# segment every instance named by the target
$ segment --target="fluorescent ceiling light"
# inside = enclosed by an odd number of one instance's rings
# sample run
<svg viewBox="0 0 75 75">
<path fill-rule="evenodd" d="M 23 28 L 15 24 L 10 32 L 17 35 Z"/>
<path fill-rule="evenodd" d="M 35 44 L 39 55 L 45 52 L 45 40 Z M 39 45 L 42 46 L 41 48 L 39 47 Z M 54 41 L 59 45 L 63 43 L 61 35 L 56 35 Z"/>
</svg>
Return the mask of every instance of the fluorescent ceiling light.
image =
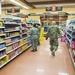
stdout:
<svg viewBox="0 0 75 75">
<path fill-rule="evenodd" d="M 30 9 L 27 7 L 22 5 L 23 8 Z"/>
<path fill-rule="evenodd" d="M 25 6 L 14 0 L 9 0 L 12 2 L 16 4 L 21 6 L 22 7 L 26 9 L 30 9 L 29 8 Z"/>
</svg>

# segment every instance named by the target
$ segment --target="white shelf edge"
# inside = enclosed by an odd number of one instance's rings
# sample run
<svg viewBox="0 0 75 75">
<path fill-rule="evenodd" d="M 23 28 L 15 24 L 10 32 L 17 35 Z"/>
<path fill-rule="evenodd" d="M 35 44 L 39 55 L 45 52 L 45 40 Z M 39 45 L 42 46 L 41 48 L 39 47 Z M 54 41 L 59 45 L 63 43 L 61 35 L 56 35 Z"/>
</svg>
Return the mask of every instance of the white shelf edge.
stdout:
<svg viewBox="0 0 75 75">
<path fill-rule="evenodd" d="M 27 32 L 26 32 L 21 35 L 27 34 Z"/>
<path fill-rule="evenodd" d="M 73 59 L 72 54 L 69 48 L 69 51 L 73 64 L 75 68 L 75 63 Z"/>
<path fill-rule="evenodd" d="M 28 28 L 26 28 L 21 29 L 24 30 Z"/>
<path fill-rule="evenodd" d="M 6 41 L 4 41 L 0 42 L 0 43 L 4 43 Z"/>
<path fill-rule="evenodd" d="M 5 34 L 0 34 L 0 36 L 5 36 Z"/>
<path fill-rule="evenodd" d="M 7 48 L 5 47 L 1 49 L 0 50 L 1 51 L 5 49 Z"/>
<path fill-rule="evenodd" d="M 22 53 L 21 51 L 20 53 L 16 55 L 6 62 L 2 65 L 0 67 L 1 68 L 12 60 Z M 31 46 L 30 44 L 23 52 Z"/>
<path fill-rule="evenodd" d="M 0 59 L 4 58 L 6 55 L 4 55 L 0 57 Z"/>
<path fill-rule="evenodd" d="M 9 46 L 20 41 L 21 40 L 18 40 L 14 42 L 6 45 L 7 46 Z"/>
<path fill-rule="evenodd" d="M 25 38 L 20 39 L 20 41 L 26 39 L 27 39 L 27 37 Z"/>
<path fill-rule="evenodd" d="M 7 31 L 3 31 L 6 32 L 10 32 L 21 31 L 19 30 L 11 30 Z"/>
<path fill-rule="evenodd" d="M 28 42 L 25 43 L 21 45 L 22 46 L 28 43 Z"/>
<path fill-rule="evenodd" d="M 70 43 L 71 41 L 71 39 L 70 41 L 68 37 L 65 38 L 67 38 Z"/>
<path fill-rule="evenodd" d="M 6 28 L 4 27 L 0 27 L 0 29 Z"/>
<path fill-rule="evenodd" d="M 15 35 L 17 36 L 6 37 L 5 40 L 11 38 L 16 37 L 21 35 Z"/>
<path fill-rule="evenodd" d="M 68 34 L 72 37 L 70 33 L 67 32 L 67 34 Z"/>
</svg>

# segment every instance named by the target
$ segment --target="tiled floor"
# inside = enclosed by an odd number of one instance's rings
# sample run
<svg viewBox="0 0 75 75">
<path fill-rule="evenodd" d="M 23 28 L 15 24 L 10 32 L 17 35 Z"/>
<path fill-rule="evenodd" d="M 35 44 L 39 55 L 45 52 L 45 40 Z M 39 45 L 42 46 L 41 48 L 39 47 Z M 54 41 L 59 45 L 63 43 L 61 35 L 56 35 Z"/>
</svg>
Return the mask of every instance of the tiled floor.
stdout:
<svg viewBox="0 0 75 75">
<path fill-rule="evenodd" d="M 54 57 L 52 56 L 50 51 L 49 48 L 49 41 L 43 40 L 45 41 L 42 41 L 40 46 L 38 46 L 38 51 L 36 52 L 31 52 L 31 48 L 22 54 L 18 57 L 8 64 L 3 68 L 0 70 L 0 75 L 75 75 L 75 70 L 71 61 L 67 47 L 65 43 L 60 42 L 60 39 L 59 42 L 59 47 L 57 53 L 56 51 L 56 56 Z"/>
</svg>

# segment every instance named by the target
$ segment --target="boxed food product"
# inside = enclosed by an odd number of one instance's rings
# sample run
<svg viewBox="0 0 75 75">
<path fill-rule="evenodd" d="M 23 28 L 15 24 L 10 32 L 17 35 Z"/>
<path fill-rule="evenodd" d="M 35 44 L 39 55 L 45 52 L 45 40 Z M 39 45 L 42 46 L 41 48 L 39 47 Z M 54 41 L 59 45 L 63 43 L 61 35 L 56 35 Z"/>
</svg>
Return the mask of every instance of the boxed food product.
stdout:
<svg viewBox="0 0 75 75">
<path fill-rule="evenodd" d="M 6 39 L 5 41 L 6 45 L 11 43 L 11 39 Z"/>
<path fill-rule="evenodd" d="M 0 42 L 1 42 L 5 39 L 3 37 L 0 37 Z"/>
<path fill-rule="evenodd" d="M 19 54 L 22 50 L 22 48 L 18 48 L 18 52 Z"/>
<path fill-rule="evenodd" d="M 0 66 L 5 63 L 4 62 L 3 60 L 0 60 Z"/>
<path fill-rule="evenodd" d="M 3 51 L 0 51 L 0 56 L 1 58 L 4 54 L 5 56 L 5 50 L 1 50 Z"/>
<path fill-rule="evenodd" d="M 0 34 L 3 34 L 4 33 L 3 29 L 0 29 Z"/>
<path fill-rule="evenodd" d="M 0 27 L 4 26 L 3 25 L 3 22 L 1 20 L 0 22 Z"/>
<path fill-rule="evenodd" d="M 7 48 L 6 46 L 6 52 L 8 52 L 12 50 L 12 46 L 8 46 Z"/>
<path fill-rule="evenodd" d="M 5 47 L 5 43 L 0 43 L 0 49 Z"/>
</svg>

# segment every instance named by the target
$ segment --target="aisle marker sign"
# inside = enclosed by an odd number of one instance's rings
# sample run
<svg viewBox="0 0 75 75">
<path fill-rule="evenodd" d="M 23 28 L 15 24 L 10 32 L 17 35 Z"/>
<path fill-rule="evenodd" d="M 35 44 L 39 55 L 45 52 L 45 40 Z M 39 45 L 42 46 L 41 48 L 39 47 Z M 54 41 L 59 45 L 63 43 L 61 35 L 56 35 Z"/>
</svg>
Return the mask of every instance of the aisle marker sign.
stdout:
<svg viewBox="0 0 75 75">
<path fill-rule="evenodd" d="M 46 11 L 54 11 L 52 12 L 58 11 L 62 11 L 62 6 L 54 6 L 50 7 L 46 7 Z"/>
</svg>

